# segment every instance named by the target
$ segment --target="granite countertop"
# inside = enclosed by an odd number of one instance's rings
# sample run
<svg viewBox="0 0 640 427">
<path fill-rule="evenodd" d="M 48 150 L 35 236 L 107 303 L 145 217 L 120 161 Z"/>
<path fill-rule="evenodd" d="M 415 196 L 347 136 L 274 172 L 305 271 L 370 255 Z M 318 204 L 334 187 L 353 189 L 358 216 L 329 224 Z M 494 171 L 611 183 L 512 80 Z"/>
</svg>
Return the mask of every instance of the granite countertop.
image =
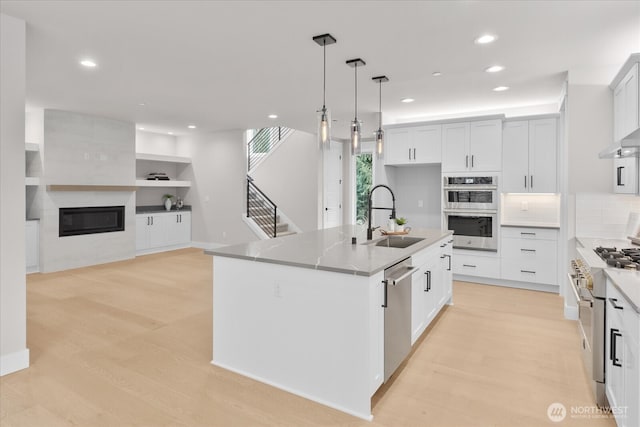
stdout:
<svg viewBox="0 0 640 427">
<path fill-rule="evenodd" d="M 175 205 L 173 205 L 171 211 L 167 211 L 163 205 L 150 205 L 148 206 L 136 206 L 136 214 L 155 213 L 172 212 L 191 211 L 191 205 L 184 205 L 182 208 L 178 210 Z"/>
<path fill-rule="evenodd" d="M 558 229 L 561 227 L 558 223 L 530 223 L 522 222 L 514 223 L 505 222 L 500 224 L 503 227 L 514 227 L 535 228 Z"/>
<path fill-rule="evenodd" d="M 408 236 L 425 238 L 425 239 L 406 248 L 377 247 L 373 244 L 366 244 L 366 227 L 355 225 L 343 225 L 343 226 L 291 235 L 273 239 L 256 241 L 237 245 L 233 245 L 204 251 L 209 255 L 244 259 L 248 260 L 330 271 L 363 276 L 371 276 L 452 234 L 451 231 L 435 229 L 412 229 Z M 382 237 L 377 231 L 374 235 L 374 242 Z M 352 244 L 352 236 L 357 236 L 357 244 Z"/>
<path fill-rule="evenodd" d="M 604 270 L 606 275 L 616 287 L 626 298 L 631 305 L 632 305 L 636 312 L 640 313 L 640 271 L 632 271 L 621 269 L 608 268 Z"/>
</svg>

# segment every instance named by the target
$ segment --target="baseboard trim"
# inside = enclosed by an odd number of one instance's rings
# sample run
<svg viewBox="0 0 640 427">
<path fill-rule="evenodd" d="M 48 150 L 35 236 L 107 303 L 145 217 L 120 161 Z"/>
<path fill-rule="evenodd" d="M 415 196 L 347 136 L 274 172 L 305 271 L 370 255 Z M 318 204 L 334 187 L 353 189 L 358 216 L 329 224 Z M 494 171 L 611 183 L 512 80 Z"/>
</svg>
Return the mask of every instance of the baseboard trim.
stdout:
<svg viewBox="0 0 640 427">
<path fill-rule="evenodd" d="M 229 245 L 225 244 L 210 242 L 202 242 L 192 241 L 191 246 L 197 248 L 206 250 L 209 249 L 215 249 L 220 248 Z"/>
<path fill-rule="evenodd" d="M 29 367 L 29 349 L 25 349 L 20 351 L 1 356 L 0 359 L 0 376 L 8 375 L 9 374 L 25 369 Z"/>
<path fill-rule="evenodd" d="M 528 282 L 522 282 L 507 280 L 464 275 L 454 274 L 452 279 L 455 281 L 471 282 L 486 285 L 490 285 L 537 291 L 559 294 L 559 285 L 551 285 Z"/>
</svg>

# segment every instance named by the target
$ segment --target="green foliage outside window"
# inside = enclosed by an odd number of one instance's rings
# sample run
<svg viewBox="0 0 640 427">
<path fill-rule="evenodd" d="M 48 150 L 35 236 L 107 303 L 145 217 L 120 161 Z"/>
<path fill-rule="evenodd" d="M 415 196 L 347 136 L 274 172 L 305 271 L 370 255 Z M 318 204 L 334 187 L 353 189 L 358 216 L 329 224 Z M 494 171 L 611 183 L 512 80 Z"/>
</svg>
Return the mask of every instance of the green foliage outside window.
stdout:
<svg viewBox="0 0 640 427">
<path fill-rule="evenodd" d="M 356 224 L 366 224 L 368 220 L 368 196 L 372 186 L 372 154 L 361 154 L 356 157 Z"/>
</svg>

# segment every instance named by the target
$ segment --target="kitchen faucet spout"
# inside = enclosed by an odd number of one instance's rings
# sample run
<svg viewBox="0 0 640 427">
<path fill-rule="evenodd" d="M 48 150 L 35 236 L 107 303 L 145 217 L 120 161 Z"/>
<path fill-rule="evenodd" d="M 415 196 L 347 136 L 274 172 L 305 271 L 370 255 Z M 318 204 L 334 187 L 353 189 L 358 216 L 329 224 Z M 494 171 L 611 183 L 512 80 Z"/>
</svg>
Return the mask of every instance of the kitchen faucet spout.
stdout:
<svg viewBox="0 0 640 427">
<path fill-rule="evenodd" d="M 386 185 L 381 184 L 373 187 L 370 191 L 368 197 L 368 219 L 367 236 L 367 240 L 372 240 L 374 228 L 372 228 L 372 209 L 383 210 L 391 210 L 390 219 L 395 219 L 396 215 L 395 196 L 391 188 Z M 374 191 L 380 187 L 385 188 L 390 192 L 392 199 L 392 207 L 376 207 L 372 206 L 372 196 Z"/>
</svg>

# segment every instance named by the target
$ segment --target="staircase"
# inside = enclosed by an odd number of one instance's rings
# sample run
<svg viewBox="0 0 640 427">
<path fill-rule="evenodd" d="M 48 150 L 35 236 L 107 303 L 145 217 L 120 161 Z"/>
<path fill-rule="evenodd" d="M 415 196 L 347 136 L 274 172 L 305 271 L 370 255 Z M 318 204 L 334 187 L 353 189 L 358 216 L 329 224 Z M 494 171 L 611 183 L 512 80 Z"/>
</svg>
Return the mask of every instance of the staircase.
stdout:
<svg viewBox="0 0 640 427">
<path fill-rule="evenodd" d="M 259 130 L 247 144 L 247 155 L 248 161 L 247 170 L 249 174 L 264 160 L 272 150 L 276 148 L 284 139 L 294 131 L 293 129 L 285 127 L 272 127 L 270 128 L 263 128 Z"/>
<path fill-rule="evenodd" d="M 282 222 L 277 206 L 256 186 L 252 177 L 247 176 L 247 211 L 246 216 L 254 222 L 265 234 L 267 238 L 280 237 L 288 235 L 295 234 L 295 231 L 290 231 L 288 223 Z"/>
</svg>

